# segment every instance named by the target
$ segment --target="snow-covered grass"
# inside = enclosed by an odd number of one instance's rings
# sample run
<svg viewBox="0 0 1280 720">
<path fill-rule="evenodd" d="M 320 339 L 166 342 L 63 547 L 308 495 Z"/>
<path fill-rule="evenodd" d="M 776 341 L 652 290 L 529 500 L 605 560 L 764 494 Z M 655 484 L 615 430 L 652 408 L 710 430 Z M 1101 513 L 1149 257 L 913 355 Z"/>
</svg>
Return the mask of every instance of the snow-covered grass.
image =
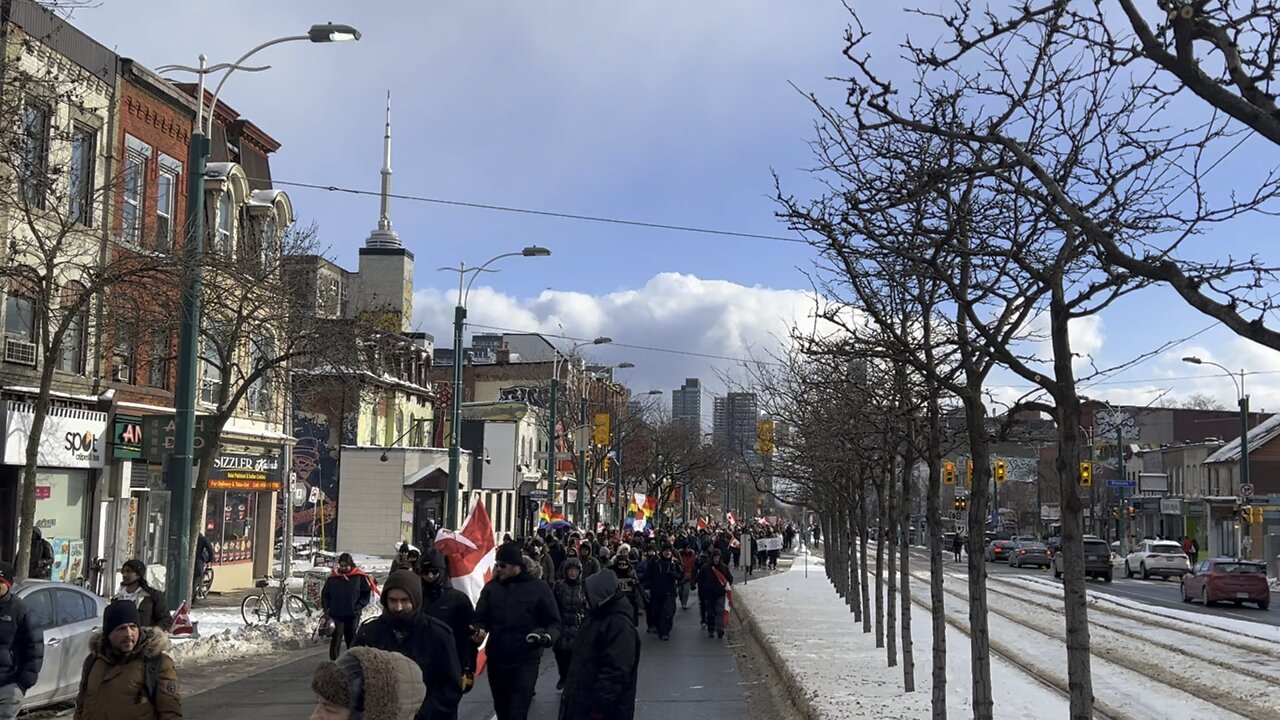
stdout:
<svg viewBox="0 0 1280 720">
<path fill-rule="evenodd" d="M 886 668 L 886 650 L 875 646 L 873 634 L 865 634 L 842 599 L 838 597 L 824 574 L 822 559 L 813 556 L 806 559 L 801 555 L 787 572 L 735 586 L 734 593 L 739 613 L 751 623 L 769 653 L 774 655 L 794 693 L 806 702 L 809 717 L 838 719 L 873 718 L 926 718 L 930 716 L 932 643 L 929 612 L 917 606 L 912 607 L 916 691 L 904 694 L 902 667 Z M 1000 679 L 995 688 L 996 717 L 1061 717 L 1067 714 L 1067 704 L 1061 695 L 1012 663 L 997 657 L 992 659 L 992 674 Z M 971 715 L 971 680 L 968 638 L 955 628 L 947 628 L 947 705 L 956 717 Z"/>
</svg>

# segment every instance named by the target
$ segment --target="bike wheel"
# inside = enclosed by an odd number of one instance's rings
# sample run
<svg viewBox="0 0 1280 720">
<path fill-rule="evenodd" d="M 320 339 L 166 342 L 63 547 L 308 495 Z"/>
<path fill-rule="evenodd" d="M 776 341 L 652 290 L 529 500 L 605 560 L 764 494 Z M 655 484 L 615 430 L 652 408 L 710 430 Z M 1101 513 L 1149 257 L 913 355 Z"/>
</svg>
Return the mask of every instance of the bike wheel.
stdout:
<svg viewBox="0 0 1280 720">
<path fill-rule="evenodd" d="M 271 604 L 265 596 L 259 595 L 252 595 L 244 598 L 241 604 L 241 614 L 246 626 L 253 626 L 265 624 L 272 616 Z"/>
<path fill-rule="evenodd" d="M 284 614 L 286 618 L 291 620 L 305 618 L 310 618 L 312 614 L 312 609 L 308 603 L 300 596 L 295 594 L 290 594 L 286 596 L 284 604 Z"/>
</svg>

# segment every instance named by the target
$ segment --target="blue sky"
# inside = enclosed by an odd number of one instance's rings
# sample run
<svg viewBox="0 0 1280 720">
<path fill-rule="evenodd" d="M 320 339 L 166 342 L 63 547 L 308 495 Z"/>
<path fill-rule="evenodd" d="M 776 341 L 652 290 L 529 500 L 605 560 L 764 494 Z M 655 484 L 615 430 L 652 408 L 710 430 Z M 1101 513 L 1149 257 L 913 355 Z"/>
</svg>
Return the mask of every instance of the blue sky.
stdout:
<svg viewBox="0 0 1280 720">
<path fill-rule="evenodd" d="M 373 190 L 377 189 L 385 92 L 393 93 L 395 192 L 451 200 L 774 235 L 789 234 L 775 218 L 771 170 L 779 173 L 788 191 L 802 196 L 819 191 L 806 172 L 814 113 L 791 83 L 837 104 L 843 87 L 825 78 L 847 72 L 841 54 L 847 13 L 837 1 L 773 2 L 758 0 L 455 3 L 302 1 L 193 3 L 156 0 L 109 0 L 76 12 L 73 21 L 100 42 L 147 65 L 194 64 L 202 51 L 214 62 L 230 61 L 264 39 L 303 32 L 312 22 L 350 22 L 365 34 L 360 43 L 328 46 L 295 43 L 268 49 L 254 60 L 274 67 L 265 73 L 236 75 L 223 98 L 284 144 L 272 161 L 275 179 Z M 454 282 L 436 267 L 477 262 L 531 243 L 552 247 L 552 258 L 510 261 L 478 283 L 469 306 L 476 323 L 589 337 L 609 334 L 621 343 L 738 357 L 775 348 L 790 321 L 806 317 L 812 253 L 803 245 L 587 223 L 399 200 L 392 203 L 395 228 L 416 256 L 416 325 L 447 343 Z M 1093 394 L 1129 402 L 1166 387 L 1181 395 L 1202 390 L 1233 401 L 1231 385 L 1177 360 L 1193 351 L 1234 366 L 1280 371 L 1280 359 L 1213 331 L 1120 377 L 1139 382 L 1102 386 Z M 1126 302 L 1081 332 L 1080 341 L 1105 361 L 1118 361 L 1209 324 L 1161 289 Z M 301 221 L 317 223 L 323 241 L 343 265 L 355 269 L 357 249 L 376 223 L 377 199 L 287 187 Z M 715 374 L 733 370 L 729 362 L 628 348 L 603 348 L 596 359 L 637 365 L 624 379 L 638 390 L 676 388 L 685 376 L 700 376 L 713 391 L 723 390 Z M 916 27 L 891 9 L 875 9 L 869 16 L 888 65 L 893 37 Z M 1235 242 L 1270 231 L 1260 223 L 1206 242 Z M 1280 408 L 1280 392 L 1270 395 L 1263 375 L 1251 383 L 1264 406 Z M 1264 145 L 1247 162 L 1274 165 L 1275 148 Z M 1231 176 L 1231 161 L 1216 171 Z"/>
</svg>

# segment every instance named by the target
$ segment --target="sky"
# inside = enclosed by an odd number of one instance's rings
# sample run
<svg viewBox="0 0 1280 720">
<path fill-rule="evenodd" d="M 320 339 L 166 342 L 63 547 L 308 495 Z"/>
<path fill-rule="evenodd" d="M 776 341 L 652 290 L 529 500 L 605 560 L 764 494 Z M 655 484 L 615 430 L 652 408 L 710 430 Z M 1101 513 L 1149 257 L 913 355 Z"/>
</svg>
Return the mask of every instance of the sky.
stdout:
<svg viewBox="0 0 1280 720">
<path fill-rule="evenodd" d="M 699 377 L 710 394 L 725 391 L 725 379 L 745 379 L 734 359 L 767 357 L 785 344 L 791 327 L 811 324 L 813 253 L 802 243 L 619 225 L 458 206 L 458 202 L 793 238 L 776 216 L 774 173 L 787 193 L 806 198 L 822 191 L 809 172 L 815 112 L 803 93 L 842 103 L 843 85 L 828 78 L 848 72 L 841 54 L 848 13 L 838 0 L 673 0 L 444 2 L 303 0 L 247 1 L 106 0 L 74 12 L 73 23 L 119 54 L 150 66 L 232 61 L 261 41 L 304 32 L 313 22 L 347 22 L 362 31 L 360 42 L 331 45 L 289 43 L 265 50 L 250 61 L 272 69 L 233 76 L 222 98 L 283 144 L 271 161 L 275 181 L 377 191 L 386 95 L 392 93 L 394 193 L 446 202 L 392 200 L 392 223 L 415 258 L 414 328 L 449 343 L 458 274 L 436 271 L 537 244 L 552 249 L 550 258 L 511 258 L 477 281 L 467 304 L 474 332 L 536 331 L 574 338 L 613 337 L 615 345 L 589 348 L 593 362 L 636 365 L 617 376 L 636 392 L 677 389 L 686 377 Z M 1205 392 L 1234 407 L 1236 387 L 1218 371 L 1181 362 L 1189 354 L 1255 373 L 1245 379 L 1255 408 L 1280 409 L 1280 355 L 1242 341 L 1187 307 L 1167 289 L 1142 292 L 1072 329 L 1075 344 L 1100 367 L 1121 364 L 1174 340 L 1202 333 L 1082 392 L 1115 402 L 1144 404 L 1163 392 L 1174 398 Z M 356 270 L 358 249 L 377 222 L 377 197 L 283 185 L 302 224 L 316 223 L 322 243 L 341 265 Z M 886 3 L 865 11 L 874 49 L 889 73 L 903 72 L 892 44 L 909 31 L 916 40 L 929 29 Z M 1223 235 L 1199 238 L 1199 250 L 1257 245 L 1274 230 L 1251 220 Z M 1264 144 L 1214 170 L 1229 179 L 1238 160 L 1254 169 L 1276 165 L 1276 147 Z M 992 393 L 1010 400 L 1029 386 L 1006 372 L 992 376 Z"/>
</svg>

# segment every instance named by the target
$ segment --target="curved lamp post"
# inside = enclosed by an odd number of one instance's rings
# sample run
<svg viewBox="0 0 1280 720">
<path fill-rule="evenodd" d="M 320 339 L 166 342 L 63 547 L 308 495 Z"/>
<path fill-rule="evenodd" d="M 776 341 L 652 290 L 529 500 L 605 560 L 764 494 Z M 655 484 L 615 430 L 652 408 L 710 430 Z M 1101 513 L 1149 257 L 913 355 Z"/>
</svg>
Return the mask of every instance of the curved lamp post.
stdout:
<svg viewBox="0 0 1280 720">
<path fill-rule="evenodd" d="M 256 73 L 270 67 L 248 67 L 243 64 L 257 52 L 275 45 L 293 41 L 330 42 L 359 40 L 360 32 L 348 25 L 321 24 L 312 26 L 306 35 L 284 36 L 258 45 L 234 62 L 207 66 L 207 56 L 199 55 L 199 67 L 168 65 L 157 68 L 157 72 L 184 71 L 198 75 L 196 98 L 197 118 L 189 143 L 187 197 L 183 257 L 188 266 L 181 279 L 181 322 L 176 374 L 174 447 L 168 461 L 168 485 L 170 492 L 169 545 L 166 566 L 167 581 L 166 592 L 170 607 L 177 607 L 189 597 L 192 580 L 190 534 L 194 471 L 195 406 L 201 305 L 200 300 L 202 277 L 199 264 L 203 251 L 204 186 L 210 134 L 218 96 L 230 76 L 237 70 Z M 205 75 L 224 72 L 216 87 L 206 120 L 204 114 Z"/>
<path fill-rule="evenodd" d="M 454 352 L 450 418 L 449 469 L 446 491 L 445 526 L 456 531 L 458 522 L 458 495 L 460 484 L 460 438 L 463 362 L 463 333 L 466 316 L 466 304 L 472 284 L 482 272 L 496 272 L 488 267 L 499 260 L 511 257 L 545 257 L 551 255 L 550 249 L 537 246 L 527 246 L 522 251 L 499 254 L 477 267 L 469 267 L 463 262 L 457 267 L 440 267 L 438 271 L 457 272 L 459 276 L 459 292 L 455 310 L 453 348 Z"/>
<path fill-rule="evenodd" d="M 1234 373 L 1223 365 L 1210 361 L 1206 361 L 1196 356 L 1188 356 L 1181 359 L 1185 362 L 1196 365 L 1209 365 L 1220 369 L 1231 379 L 1237 390 L 1238 404 L 1240 411 L 1240 457 L 1239 464 L 1240 486 L 1250 484 L 1249 465 L 1249 452 L 1248 437 L 1249 425 L 1248 421 L 1249 405 L 1248 396 L 1245 391 L 1245 372 L 1242 368 L 1239 373 L 1238 383 Z M 1241 553 L 1241 543 L 1238 534 L 1241 530 L 1240 526 L 1237 522 L 1236 552 L 1237 556 Z"/>
</svg>

